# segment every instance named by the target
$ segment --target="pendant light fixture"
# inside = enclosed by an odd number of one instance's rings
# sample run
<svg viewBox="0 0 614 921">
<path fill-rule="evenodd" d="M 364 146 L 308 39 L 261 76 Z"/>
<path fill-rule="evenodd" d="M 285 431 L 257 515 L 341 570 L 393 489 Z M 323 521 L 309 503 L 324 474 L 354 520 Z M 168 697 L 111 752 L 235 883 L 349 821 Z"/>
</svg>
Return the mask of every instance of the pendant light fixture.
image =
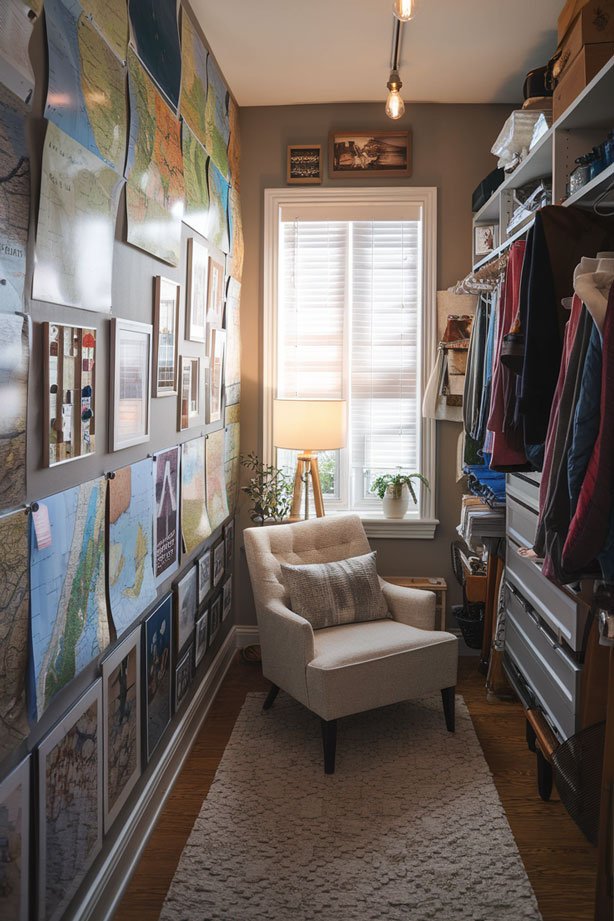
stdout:
<svg viewBox="0 0 614 921">
<path fill-rule="evenodd" d="M 394 0 L 393 7 L 393 12 L 396 18 L 402 22 L 406 22 L 411 20 L 414 17 L 415 13 L 416 0 Z"/>
<path fill-rule="evenodd" d="M 391 71 L 387 87 L 389 92 L 386 101 L 385 111 L 388 117 L 394 120 L 401 118 L 405 111 L 405 105 L 400 93 L 402 83 L 399 74 L 399 62 L 401 35 L 401 21 L 394 18 L 391 65 Z"/>
</svg>

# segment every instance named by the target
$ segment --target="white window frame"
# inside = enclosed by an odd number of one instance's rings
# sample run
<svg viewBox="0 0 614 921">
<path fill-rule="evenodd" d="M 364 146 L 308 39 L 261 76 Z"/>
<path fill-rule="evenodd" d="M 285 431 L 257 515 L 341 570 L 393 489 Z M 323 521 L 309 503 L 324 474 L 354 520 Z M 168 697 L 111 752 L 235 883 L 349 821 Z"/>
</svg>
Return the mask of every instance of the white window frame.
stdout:
<svg viewBox="0 0 614 921">
<path fill-rule="evenodd" d="M 277 367 L 277 320 L 280 237 L 279 229 L 281 208 L 286 210 L 294 204 L 298 207 L 310 203 L 326 204 L 331 206 L 368 203 L 381 205 L 406 203 L 421 206 L 423 223 L 422 280 L 424 311 L 421 324 L 422 342 L 421 390 L 423 395 L 436 357 L 437 337 L 436 284 L 437 249 L 437 189 L 433 187 L 321 188 L 286 188 L 264 189 L 263 342 L 263 456 L 265 463 L 274 463 L 275 453 L 273 442 L 273 403 L 276 393 Z M 422 489 L 418 516 L 399 520 L 385 519 L 382 512 L 357 508 L 369 537 L 377 538 L 401 538 L 433 539 L 439 522 L 435 515 L 435 499 L 437 490 L 436 427 L 434 420 L 421 418 L 421 469 L 431 484 L 430 490 Z"/>
</svg>

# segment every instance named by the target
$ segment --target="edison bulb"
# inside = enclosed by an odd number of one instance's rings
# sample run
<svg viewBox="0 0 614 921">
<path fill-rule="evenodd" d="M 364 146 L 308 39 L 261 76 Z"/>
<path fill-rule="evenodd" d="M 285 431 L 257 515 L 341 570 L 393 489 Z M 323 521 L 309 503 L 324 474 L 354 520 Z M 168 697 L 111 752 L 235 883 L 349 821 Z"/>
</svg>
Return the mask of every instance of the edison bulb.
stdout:
<svg viewBox="0 0 614 921">
<path fill-rule="evenodd" d="M 394 120 L 401 118 L 405 111 L 405 105 L 398 89 L 391 89 L 388 94 L 385 109 L 387 116 Z"/>
<path fill-rule="evenodd" d="M 394 0 L 393 7 L 393 13 L 400 21 L 405 22 L 410 20 L 414 17 L 415 13 L 416 0 Z"/>
</svg>

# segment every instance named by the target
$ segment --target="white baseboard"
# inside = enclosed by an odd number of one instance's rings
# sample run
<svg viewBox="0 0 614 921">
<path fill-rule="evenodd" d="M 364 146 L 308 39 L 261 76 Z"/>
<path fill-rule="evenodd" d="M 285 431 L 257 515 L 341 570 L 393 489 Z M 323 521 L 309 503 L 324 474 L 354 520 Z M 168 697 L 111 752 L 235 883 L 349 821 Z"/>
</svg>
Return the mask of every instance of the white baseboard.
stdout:
<svg viewBox="0 0 614 921">
<path fill-rule="evenodd" d="M 247 646 L 259 644 L 259 633 L 257 625 L 236 625 L 235 628 L 236 644 L 237 648 L 243 648 Z"/>
</svg>

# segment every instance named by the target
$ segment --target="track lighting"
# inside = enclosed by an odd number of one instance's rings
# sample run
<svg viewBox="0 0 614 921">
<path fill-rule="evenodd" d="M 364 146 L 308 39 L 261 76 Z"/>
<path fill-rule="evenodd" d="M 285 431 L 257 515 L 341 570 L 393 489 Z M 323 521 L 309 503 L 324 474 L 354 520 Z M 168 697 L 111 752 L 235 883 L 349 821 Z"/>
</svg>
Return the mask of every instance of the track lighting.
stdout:
<svg viewBox="0 0 614 921">
<path fill-rule="evenodd" d="M 410 20 L 414 17 L 415 11 L 416 0 L 394 0 L 393 7 L 393 12 L 396 18 L 402 22 L 406 22 Z"/>
<path fill-rule="evenodd" d="M 397 70 L 391 72 L 387 85 L 389 92 L 387 97 L 385 110 L 388 117 L 394 120 L 401 118 L 405 111 L 405 107 L 404 102 L 400 94 L 402 84 Z"/>
</svg>

